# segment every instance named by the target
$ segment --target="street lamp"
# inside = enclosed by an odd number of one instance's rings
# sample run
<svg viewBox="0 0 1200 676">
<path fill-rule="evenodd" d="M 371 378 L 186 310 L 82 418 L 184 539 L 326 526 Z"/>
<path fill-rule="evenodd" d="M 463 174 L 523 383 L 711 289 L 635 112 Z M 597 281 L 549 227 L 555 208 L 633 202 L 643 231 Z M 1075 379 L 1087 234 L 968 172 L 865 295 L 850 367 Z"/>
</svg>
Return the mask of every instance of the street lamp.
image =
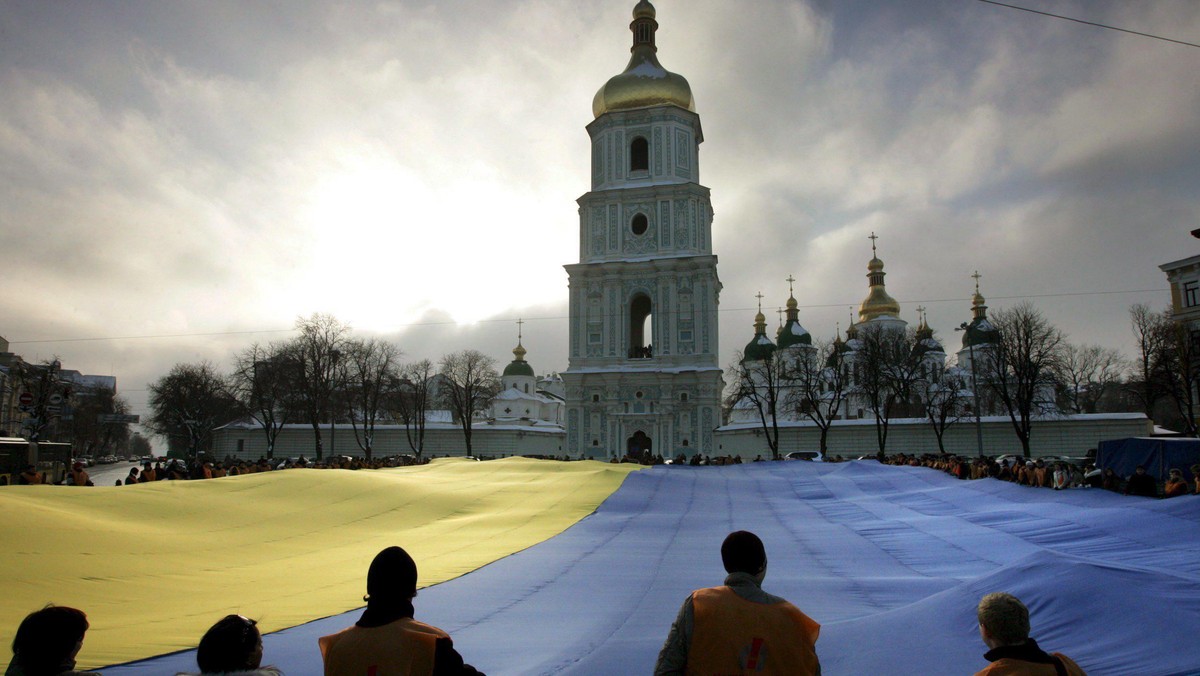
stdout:
<svg viewBox="0 0 1200 676">
<path fill-rule="evenodd" d="M 970 338 L 969 331 L 969 325 L 964 322 L 954 330 L 959 331 L 963 331 L 967 342 L 970 356 L 972 381 L 973 401 L 973 407 L 975 416 L 978 456 L 983 458 L 983 443 L 980 413 L 980 404 L 977 386 L 976 363 L 974 352 L 973 342 Z"/>
</svg>

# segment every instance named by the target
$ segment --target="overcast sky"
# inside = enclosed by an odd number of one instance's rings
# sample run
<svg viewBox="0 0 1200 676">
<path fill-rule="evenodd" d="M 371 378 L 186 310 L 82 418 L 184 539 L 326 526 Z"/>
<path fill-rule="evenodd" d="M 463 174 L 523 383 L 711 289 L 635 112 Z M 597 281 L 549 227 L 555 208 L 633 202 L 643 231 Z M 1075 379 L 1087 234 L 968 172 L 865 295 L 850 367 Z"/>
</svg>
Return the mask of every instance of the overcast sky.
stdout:
<svg viewBox="0 0 1200 676">
<path fill-rule="evenodd" d="M 631 0 L 463 0 L 332 3 L 128 0 L 121 2 L 0 2 L 0 333 L 29 361 L 57 355 L 68 368 L 117 377 L 119 390 L 145 415 L 146 385 L 180 361 L 210 360 L 224 369 L 240 347 L 288 337 L 297 317 L 323 311 L 350 323 L 358 334 L 393 337 L 413 359 L 473 346 L 507 363 L 523 316 L 528 359 L 539 373 L 567 368 L 565 265 L 578 261 L 576 198 L 588 190 L 591 97 L 628 59 Z M 951 353 L 961 341 L 951 328 L 969 318 L 974 269 L 993 310 L 1029 298 L 1075 341 L 1132 350 L 1126 308 L 1137 301 L 1165 307 L 1170 298 L 1159 264 L 1200 253 L 1189 231 L 1200 225 L 1200 50 L 968 0 L 657 0 L 659 60 L 690 81 L 704 126 L 700 181 L 712 189 L 714 250 L 720 258 L 722 364 L 750 339 L 757 291 L 768 308 L 783 306 L 793 274 L 803 323 L 816 337 L 831 337 L 866 294 L 871 231 L 877 232 L 889 290 L 913 324 L 920 304 Z M 1200 44 L 1200 4 L 1191 0 L 1012 0 L 1014 4 Z"/>
</svg>

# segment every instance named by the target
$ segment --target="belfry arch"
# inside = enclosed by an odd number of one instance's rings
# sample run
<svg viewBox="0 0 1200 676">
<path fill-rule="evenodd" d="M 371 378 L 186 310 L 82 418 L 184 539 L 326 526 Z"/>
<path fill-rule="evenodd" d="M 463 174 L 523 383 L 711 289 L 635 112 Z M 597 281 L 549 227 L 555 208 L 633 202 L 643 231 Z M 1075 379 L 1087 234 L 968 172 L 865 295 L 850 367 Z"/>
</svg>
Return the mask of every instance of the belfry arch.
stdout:
<svg viewBox="0 0 1200 676">
<path fill-rule="evenodd" d="M 631 300 L 629 307 L 629 336 L 630 358 L 648 358 L 652 357 L 653 315 L 653 305 L 648 295 L 644 293 L 637 293 Z"/>
</svg>

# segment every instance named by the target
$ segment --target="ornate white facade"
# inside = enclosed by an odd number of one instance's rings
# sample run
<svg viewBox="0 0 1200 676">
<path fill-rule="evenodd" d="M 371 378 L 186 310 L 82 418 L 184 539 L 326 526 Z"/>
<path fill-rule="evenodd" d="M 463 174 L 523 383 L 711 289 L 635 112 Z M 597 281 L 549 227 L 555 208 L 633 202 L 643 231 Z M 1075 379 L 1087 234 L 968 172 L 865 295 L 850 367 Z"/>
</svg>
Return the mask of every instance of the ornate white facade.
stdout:
<svg viewBox="0 0 1200 676">
<path fill-rule="evenodd" d="M 719 358 L 717 307 L 720 289 L 711 237 L 712 211 L 708 189 L 699 183 L 699 145 L 704 139 L 687 80 L 662 68 L 656 59 L 654 8 L 644 0 L 634 9 L 632 57 L 626 70 L 601 87 L 593 103 L 594 121 L 586 127 L 591 138 L 592 168 L 591 191 L 579 198 L 580 236 L 579 263 L 565 266 L 569 276 L 569 369 L 562 374 L 567 400 L 567 453 L 609 458 L 646 450 L 663 455 L 714 453 L 713 430 L 721 424 L 720 403 L 723 381 Z"/>
</svg>

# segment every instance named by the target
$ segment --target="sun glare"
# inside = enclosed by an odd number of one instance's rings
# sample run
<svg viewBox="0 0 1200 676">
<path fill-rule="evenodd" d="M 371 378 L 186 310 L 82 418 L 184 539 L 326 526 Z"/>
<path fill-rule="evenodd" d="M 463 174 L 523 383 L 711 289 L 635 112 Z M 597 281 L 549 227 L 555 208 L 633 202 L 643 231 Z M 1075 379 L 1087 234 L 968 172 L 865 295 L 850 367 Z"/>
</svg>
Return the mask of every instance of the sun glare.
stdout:
<svg viewBox="0 0 1200 676">
<path fill-rule="evenodd" d="M 296 271 L 300 282 L 286 292 L 288 305 L 296 305 L 300 314 L 316 310 L 331 312 L 364 329 L 391 327 L 414 321 L 432 309 L 447 314 L 457 323 L 474 323 L 508 307 L 546 302 L 563 294 L 558 265 L 534 266 L 535 261 L 553 260 L 552 255 L 521 235 L 531 217 L 546 222 L 548 209 L 532 197 L 507 188 L 505 178 L 482 166 L 468 166 L 458 175 L 437 185 L 391 159 L 363 155 L 343 160 L 315 181 L 304 211 L 304 229 L 313 239 L 305 246 L 311 264 L 306 271 Z"/>
</svg>

